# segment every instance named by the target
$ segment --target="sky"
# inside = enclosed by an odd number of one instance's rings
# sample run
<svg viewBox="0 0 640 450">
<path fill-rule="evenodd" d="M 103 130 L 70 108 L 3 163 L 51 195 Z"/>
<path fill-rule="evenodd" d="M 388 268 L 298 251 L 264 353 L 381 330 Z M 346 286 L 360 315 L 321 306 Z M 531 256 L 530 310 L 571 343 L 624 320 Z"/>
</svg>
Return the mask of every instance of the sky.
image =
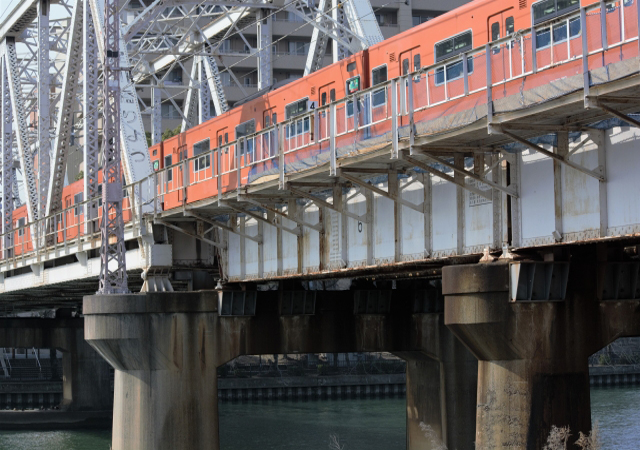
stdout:
<svg viewBox="0 0 640 450">
<path fill-rule="evenodd" d="M 3 21 L 6 16 L 9 12 L 13 10 L 20 0 L 0 0 L 0 22 Z"/>
</svg>

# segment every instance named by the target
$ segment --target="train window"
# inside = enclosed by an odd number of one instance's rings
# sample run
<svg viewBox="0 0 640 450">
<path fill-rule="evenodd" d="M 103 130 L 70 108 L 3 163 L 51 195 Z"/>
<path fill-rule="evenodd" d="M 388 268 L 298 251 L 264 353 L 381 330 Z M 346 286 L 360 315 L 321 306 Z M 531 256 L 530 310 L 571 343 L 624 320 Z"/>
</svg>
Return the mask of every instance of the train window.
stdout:
<svg viewBox="0 0 640 450">
<path fill-rule="evenodd" d="M 448 82 L 464 77 L 464 68 L 461 60 L 453 63 L 446 65 L 446 81 Z M 436 70 L 435 77 L 435 84 L 438 85 L 445 83 L 445 67 L 441 67 Z M 467 61 L 467 68 L 468 74 L 473 73 L 473 58 L 468 56 Z"/>
<path fill-rule="evenodd" d="M 210 143 L 209 139 L 206 139 L 197 143 L 193 147 L 193 155 L 196 156 L 206 153 L 206 154 L 194 160 L 194 172 L 200 171 L 210 167 L 210 160 L 208 152 L 210 152 Z"/>
<path fill-rule="evenodd" d="M 514 19 L 512 15 L 505 20 L 505 36 L 510 36 L 514 31 Z"/>
<path fill-rule="evenodd" d="M 347 71 L 350 72 L 355 71 L 356 69 L 356 63 L 355 61 L 350 63 L 347 66 Z"/>
<path fill-rule="evenodd" d="M 372 86 L 374 86 L 387 81 L 387 66 L 383 65 L 372 70 Z"/>
<path fill-rule="evenodd" d="M 229 140 L 228 139 L 228 133 L 226 133 L 225 132 L 224 137 L 225 144 L 228 144 Z"/>
<path fill-rule="evenodd" d="M 327 97 L 326 91 L 321 94 L 321 106 L 322 106 L 326 105 Z"/>
<path fill-rule="evenodd" d="M 573 10 L 579 9 L 580 5 L 580 0 L 543 0 L 532 5 L 533 19 L 534 25 L 550 19 L 567 13 Z"/>
<path fill-rule="evenodd" d="M 172 164 L 172 155 L 168 155 L 164 157 L 164 167 L 166 168 L 171 166 Z M 172 181 L 173 170 L 168 170 L 167 173 L 167 181 Z"/>
<path fill-rule="evenodd" d="M 222 135 L 219 135 L 218 138 L 218 147 L 221 147 L 222 145 L 222 139 L 223 139 Z"/>
<path fill-rule="evenodd" d="M 472 32 L 469 30 L 458 35 L 435 44 L 435 63 L 445 59 L 472 49 Z"/>
<path fill-rule="evenodd" d="M 335 89 L 331 89 L 330 92 L 330 102 L 334 102 L 336 99 L 336 93 Z"/>
<path fill-rule="evenodd" d="M 270 115 L 268 114 L 266 114 L 264 120 L 264 127 L 266 128 L 270 127 Z"/>
<path fill-rule="evenodd" d="M 74 195 L 74 205 L 78 205 L 83 202 L 83 193 L 79 193 Z M 75 206 L 74 209 L 74 216 L 78 216 L 80 212 L 80 208 L 79 206 Z"/>
<path fill-rule="evenodd" d="M 554 24 L 552 28 L 549 27 L 536 31 L 536 50 L 538 51 L 548 47 L 553 43 L 554 45 L 567 41 L 567 27 L 569 31 L 569 38 L 573 39 L 579 36 L 581 31 L 579 18 L 575 18 L 570 20 L 564 20 L 560 23 Z"/>
<path fill-rule="evenodd" d="M 360 90 L 360 76 L 356 76 L 356 77 L 351 78 L 346 81 L 346 89 L 347 95 L 351 95 Z"/>
<path fill-rule="evenodd" d="M 16 227 L 19 228 L 18 231 L 18 236 L 23 236 L 25 232 L 25 228 L 21 228 L 24 227 L 26 224 L 26 219 L 24 218 L 19 218 L 16 223 Z"/>
<path fill-rule="evenodd" d="M 273 113 L 272 116 L 272 124 L 275 125 L 277 124 L 277 113 Z"/>
<path fill-rule="evenodd" d="M 419 54 L 415 55 L 414 56 L 414 71 L 416 71 L 420 70 L 421 66 L 421 58 Z"/>
<path fill-rule="evenodd" d="M 253 119 L 236 126 L 236 140 L 238 140 L 242 137 L 253 135 L 255 132 L 255 120 Z M 239 141 L 238 147 L 240 156 L 246 152 L 247 153 L 253 153 L 253 138 L 250 138 L 245 141 Z M 246 142 L 246 150 L 245 147 L 244 142 Z"/>
<path fill-rule="evenodd" d="M 633 5 L 633 0 L 624 0 L 623 5 L 626 7 Z"/>
<path fill-rule="evenodd" d="M 153 152 L 153 156 L 156 156 L 157 154 L 157 149 L 154 149 Z"/>
<path fill-rule="evenodd" d="M 299 115 L 303 114 L 307 112 L 307 108 L 308 98 L 304 98 L 304 99 L 291 103 L 285 107 L 285 120 L 288 120 Z"/>
<path fill-rule="evenodd" d="M 352 117 L 354 114 L 354 102 L 352 101 L 348 101 L 347 104 L 347 117 Z"/>
<path fill-rule="evenodd" d="M 402 61 L 402 75 L 407 75 L 409 71 L 409 59 L 407 58 Z"/>
</svg>

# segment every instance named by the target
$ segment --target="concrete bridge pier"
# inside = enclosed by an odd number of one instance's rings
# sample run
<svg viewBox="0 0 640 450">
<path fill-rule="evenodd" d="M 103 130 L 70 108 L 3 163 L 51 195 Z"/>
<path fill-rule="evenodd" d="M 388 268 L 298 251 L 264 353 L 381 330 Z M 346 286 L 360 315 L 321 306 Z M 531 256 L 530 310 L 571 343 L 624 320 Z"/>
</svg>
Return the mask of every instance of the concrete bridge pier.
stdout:
<svg viewBox="0 0 640 450">
<path fill-rule="evenodd" d="M 597 301 L 597 269 L 595 254 L 572 255 L 565 301 L 509 301 L 509 263 L 502 262 L 444 267 L 443 272 L 443 292 L 445 296 L 445 323 L 479 360 L 476 418 L 476 448 L 489 449 L 505 448 L 535 450 L 543 448 L 553 425 L 570 428 L 573 442 L 580 432 L 590 433 L 591 420 L 588 361 L 590 355 L 618 337 L 638 334 L 640 327 L 640 304 L 637 300 L 606 302 Z"/>
<path fill-rule="evenodd" d="M 84 323 L 82 318 L 33 319 L 9 318 L 0 320 L 0 346 L 18 348 L 44 348 L 57 349 L 63 351 L 62 366 L 63 399 L 60 405 L 61 410 L 74 411 L 110 411 L 112 406 L 109 366 L 84 340 Z"/>
</svg>

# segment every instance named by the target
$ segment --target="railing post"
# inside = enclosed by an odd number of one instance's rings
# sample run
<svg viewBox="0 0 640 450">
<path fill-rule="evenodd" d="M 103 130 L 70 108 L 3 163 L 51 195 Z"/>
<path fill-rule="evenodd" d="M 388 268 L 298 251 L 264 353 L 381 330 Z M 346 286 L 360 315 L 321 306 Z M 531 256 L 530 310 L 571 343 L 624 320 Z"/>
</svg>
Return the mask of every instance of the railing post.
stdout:
<svg viewBox="0 0 640 450">
<path fill-rule="evenodd" d="M 335 138 L 336 130 L 336 105 L 333 101 L 330 106 L 330 167 L 330 171 L 329 176 L 336 176 L 337 172 L 337 167 L 336 142 Z"/>
<path fill-rule="evenodd" d="M 491 47 L 489 43 L 485 44 L 486 62 L 486 72 L 487 106 L 487 120 L 490 133 L 490 127 L 492 122 L 493 114 L 492 91 L 492 81 L 491 58 Z"/>
<path fill-rule="evenodd" d="M 391 159 L 398 159 L 398 123 L 397 119 L 398 115 L 397 92 L 397 79 L 391 79 L 391 98 L 392 118 L 391 116 L 392 124 L 392 150 Z"/>
<path fill-rule="evenodd" d="M 584 102 L 586 108 L 588 104 L 588 97 L 590 88 L 590 84 L 588 64 L 589 51 L 588 50 L 587 30 L 586 13 L 586 8 L 582 7 L 580 11 L 580 20 L 582 35 L 581 41 L 582 45 L 582 59 L 583 81 L 583 86 Z"/>
<path fill-rule="evenodd" d="M 219 143 L 218 150 L 216 156 L 216 170 L 218 197 L 218 202 L 220 203 L 222 199 L 222 182 L 221 173 L 222 175 L 221 158 L 222 147 Z"/>
<path fill-rule="evenodd" d="M 413 154 L 413 148 L 415 140 L 415 133 L 414 114 L 413 91 L 413 86 L 414 80 L 413 76 L 408 76 L 408 106 L 409 128 L 410 126 L 409 134 L 410 132 L 409 138 L 410 154 Z"/>
<path fill-rule="evenodd" d="M 245 159 L 249 155 L 246 146 L 247 140 L 246 142 L 246 137 L 242 137 L 238 142 L 236 146 L 236 162 L 237 184 L 237 191 L 240 195 L 241 183 L 241 153 L 240 149 L 244 149 Z"/>
<path fill-rule="evenodd" d="M 601 22 L 601 35 L 602 47 L 603 51 L 609 50 L 608 49 L 607 28 L 606 21 L 607 9 L 606 4 L 604 0 L 600 0 Z"/>
<path fill-rule="evenodd" d="M 465 96 L 469 94 L 469 90 L 468 75 L 467 53 L 466 52 L 462 54 L 463 59 L 462 64 L 463 64 L 463 68 L 464 88 L 464 92 Z"/>
<path fill-rule="evenodd" d="M 276 131 L 277 142 L 278 156 L 279 180 L 279 189 L 282 190 L 286 189 L 285 174 L 285 169 L 284 146 L 284 137 L 283 135 L 285 127 L 280 124 L 276 126 L 277 133 Z"/>
<path fill-rule="evenodd" d="M 319 142 L 319 114 L 317 108 L 313 110 L 313 119 L 314 123 L 313 130 L 314 134 L 313 135 L 313 142 Z"/>
<path fill-rule="evenodd" d="M 182 201 L 183 205 L 185 205 L 187 200 L 187 190 L 189 183 L 189 160 L 185 159 L 183 162 L 183 197 Z"/>
<path fill-rule="evenodd" d="M 154 195 L 153 199 L 154 203 L 154 219 L 157 215 L 158 209 L 158 179 L 157 172 L 154 171 L 153 176 L 153 181 Z"/>
</svg>

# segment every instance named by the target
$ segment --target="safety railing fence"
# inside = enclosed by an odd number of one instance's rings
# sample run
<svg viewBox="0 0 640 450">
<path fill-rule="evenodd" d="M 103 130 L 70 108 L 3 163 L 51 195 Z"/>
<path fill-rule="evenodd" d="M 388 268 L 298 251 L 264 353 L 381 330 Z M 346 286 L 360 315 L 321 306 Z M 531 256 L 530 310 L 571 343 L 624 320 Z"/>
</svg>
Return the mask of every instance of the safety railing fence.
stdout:
<svg viewBox="0 0 640 450">
<path fill-rule="evenodd" d="M 126 227 L 135 237 L 141 233 L 141 219 L 144 214 L 153 214 L 197 200 L 240 189 L 263 175 L 283 176 L 355 150 L 358 145 L 365 146 L 377 137 L 387 144 L 392 143 L 392 152 L 397 152 L 397 141 L 420 134 L 407 125 L 442 116 L 438 105 L 467 98 L 476 103 L 491 102 L 522 89 L 529 76 L 549 70 L 549 81 L 559 74 L 551 70 L 580 59 L 584 64 L 572 64 L 561 76 L 592 70 L 612 62 L 638 55 L 638 49 L 630 50 L 624 45 L 638 40 L 639 0 L 621 0 L 616 2 L 602 2 L 549 22 L 515 33 L 433 65 L 427 66 L 340 99 L 218 147 L 200 149 L 198 154 L 156 172 L 151 176 L 124 188 L 123 210 Z M 97 197 L 64 208 L 55 215 L 18 226 L 0 235 L 1 265 L 8 268 L 19 259 L 76 245 L 80 248 L 90 240 L 94 247 L 100 238 L 101 198 Z M 38 235 L 34 246 L 31 234 Z M 608 52 L 619 47 L 620 51 Z"/>
</svg>

